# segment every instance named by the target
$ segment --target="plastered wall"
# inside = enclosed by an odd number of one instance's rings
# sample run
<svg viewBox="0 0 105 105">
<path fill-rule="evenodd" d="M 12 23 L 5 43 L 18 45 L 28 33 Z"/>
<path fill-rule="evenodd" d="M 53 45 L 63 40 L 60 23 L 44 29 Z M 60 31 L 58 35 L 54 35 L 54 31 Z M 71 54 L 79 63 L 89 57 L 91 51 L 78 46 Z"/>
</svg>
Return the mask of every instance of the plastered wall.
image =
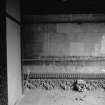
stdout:
<svg viewBox="0 0 105 105">
<path fill-rule="evenodd" d="M 15 102 L 18 101 L 19 98 L 21 98 L 22 91 L 21 76 L 21 63 L 20 48 L 20 27 L 15 23 L 9 19 L 7 17 L 6 21 L 7 19 L 7 62 L 8 78 L 8 97 L 9 105 L 14 105 Z"/>
<path fill-rule="evenodd" d="M 6 18 L 6 32 L 7 54 L 7 69 L 8 85 L 8 105 L 13 105 L 17 104 L 20 99 L 21 99 L 22 95 L 22 88 L 21 71 L 21 53 L 20 32 L 20 23 L 19 25 L 20 19 L 20 7 L 19 0 L 7 0 L 6 3 L 6 11 L 9 16 L 7 17 Z M 17 20 L 18 22 L 18 23 L 16 22 Z M 11 17 L 13 18 L 10 18 Z"/>
<path fill-rule="evenodd" d="M 104 31 L 105 25 L 103 24 L 88 24 L 90 23 L 84 24 L 71 24 L 67 23 L 65 24 L 52 24 L 30 25 L 26 25 L 24 31 L 24 43 L 25 41 L 24 48 L 24 53 L 25 58 L 30 58 L 36 56 L 34 55 L 43 56 L 104 56 L 105 54 L 105 49 L 104 45 L 105 41 L 105 29 Z"/>
<path fill-rule="evenodd" d="M 24 59 L 34 59 L 36 55 L 37 56 L 61 56 L 59 57 L 68 56 L 105 56 L 105 24 L 103 23 L 85 23 L 81 24 L 67 23 L 59 23 L 57 24 L 37 24 L 25 25 L 24 30 Z M 50 73 L 91 73 L 103 73 L 105 72 L 104 67 L 105 69 L 104 62 L 92 62 L 92 63 L 85 64 L 87 63 L 83 63 L 83 66 L 67 65 L 69 66 L 60 65 L 62 66 L 49 65 L 51 66 L 44 66 L 46 65 L 40 66 L 30 65 L 24 66 L 24 71 L 28 70 L 37 73 L 41 73 L 45 72 Z"/>
</svg>

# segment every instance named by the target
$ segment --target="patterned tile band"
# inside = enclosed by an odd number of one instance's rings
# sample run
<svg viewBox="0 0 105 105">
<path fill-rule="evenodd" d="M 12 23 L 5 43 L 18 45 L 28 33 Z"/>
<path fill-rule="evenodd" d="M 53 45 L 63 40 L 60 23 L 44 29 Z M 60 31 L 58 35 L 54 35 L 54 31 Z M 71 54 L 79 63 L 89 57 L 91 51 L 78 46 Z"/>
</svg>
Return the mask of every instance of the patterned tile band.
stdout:
<svg viewBox="0 0 105 105">
<path fill-rule="evenodd" d="M 56 88 L 64 90 L 74 89 L 74 85 L 77 80 L 75 79 L 27 79 L 29 80 L 25 80 L 24 83 L 24 89 L 28 88 L 29 89 L 34 89 L 39 88 L 47 90 L 55 89 Z M 105 89 L 105 80 L 85 80 L 86 82 L 86 84 L 84 84 L 84 88 L 88 89 L 89 90 L 93 90 L 98 88 L 102 88 Z"/>
<path fill-rule="evenodd" d="M 93 90 L 98 88 L 102 88 L 105 89 L 105 81 L 104 77 L 101 76 L 103 75 L 96 75 L 96 78 L 92 79 L 92 78 L 80 78 L 78 74 L 70 76 L 72 75 L 70 74 L 67 75 L 65 74 L 66 75 L 62 74 L 57 75 L 59 74 L 28 74 L 30 75 L 26 74 L 24 76 L 24 89 L 32 89 L 41 88 L 47 90 L 55 89 L 56 88 L 64 90 L 74 89 L 76 85 L 77 90 L 82 91 L 86 90 L 85 89 L 89 90 Z M 81 80 L 85 82 L 77 82 Z M 88 75 L 86 76 L 88 77 Z"/>
<path fill-rule="evenodd" d="M 41 74 L 37 74 L 29 72 L 31 73 L 29 74 L 24 74 L 24 79 L 28 78 L 27 77 L 31 79 L 105 79 L 105 74 L 99 73 L 101 74 L 82 74 L 84 73 L 80 74 L 76 74 L 62 73 L 57 73 L 53 74 L 55 73 L 50 74 L 46 73 L 45 75 L 45 73 Z"/>
<path fill-rule="evenodd" d="M 86 89 L 90 90 L 98 88 L 105 88 L 105 74 L 82 74 L 84 73 L 79 74 L 75 74 L 61 73 L 50 74 L 46 73 L 42 74 L 37 74 L 29 72 L 31 73 L 27 74 L 24 74 L 24 88 L 27 89 L 25 88 L 31 89 L 38 88 L 42 88 L 47 90 L 57 88 L 65 90 L 66 89 L 73 89 L 75 82 L 81 79 L 86 81 L 85 85 L 83 84 L 81 84 L 81 86 L 84 85 L 83 87 L 88 88 Z M 40 65 L 45 64 L 43 65 L 47 64 L 51 64 L 58 65 L 58 64 L 63 65 L 67 65 L 65 64 L 70 65 L 68 64 L 80 66 L 84 65 L 83 66 L 87 65 L 87 63 L 90 63 L 95 62 L 95 66 L 97 62 L 100 66 L 100 63 L 104 64 L 105 58 L 103 57 L 91 57 L 93 56 L 85 57 L 84 56 L 82 57 L 75 56 L 69 57 L 58 57 L 52 56 L 46 57 L 40 56 L 42 57 L 38 57 L 34 59 L 25 59 L 23 60 L 24 64 L 29 64 L 27 65 L 33 64 L 35 65 L 36 64 Z"/>
</svg>

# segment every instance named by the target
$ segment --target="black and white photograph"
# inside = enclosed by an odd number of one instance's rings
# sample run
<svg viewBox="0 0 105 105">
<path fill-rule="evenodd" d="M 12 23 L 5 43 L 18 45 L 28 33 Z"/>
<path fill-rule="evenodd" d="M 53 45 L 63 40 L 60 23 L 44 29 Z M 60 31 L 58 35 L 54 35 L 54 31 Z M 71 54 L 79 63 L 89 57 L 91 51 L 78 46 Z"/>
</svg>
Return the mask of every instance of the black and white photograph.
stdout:
<svg viewBox="0 0 105 105">
<path fill-rule="evenodd" d="M 105 5 L 104 1 L 100 0 L 0 0 L 0 56 L 1 54 L 0 61 L 0 105 L 105 105 Z"/>
</svg>

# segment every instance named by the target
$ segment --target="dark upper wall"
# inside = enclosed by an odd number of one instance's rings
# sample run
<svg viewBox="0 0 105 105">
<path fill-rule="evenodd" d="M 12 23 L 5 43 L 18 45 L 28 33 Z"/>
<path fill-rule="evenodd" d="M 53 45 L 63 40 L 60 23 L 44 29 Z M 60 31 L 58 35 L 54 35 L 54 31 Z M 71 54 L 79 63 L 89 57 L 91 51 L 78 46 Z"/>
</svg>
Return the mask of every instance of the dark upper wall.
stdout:
<svg viewBox="0 0 105 105">
<path fill-rule="evenodd" d="M 105 24 L 101 22 L 105 21 L 104 20 L 104 15 L 87 15 L 83 14 L 85 15 L 41 15 L 31 16 L 31 15 L 24 18 L 25 21 L 24 22 L 23 37 L 24 45 L 23 43 L 24 54 L 24 58 L 33 58 L 36 56 L 101 56 L 105 55 L 104 49 L 104 41 L 105 33 L 104 28 L 105 30 Z M 77 22 L 82 22 L 81 24 Z"/>
<path fill-rule="evenodd" d="M 20 0 L 6 0 L 7 4 L 6 2 L 6 12 L 10 15 L 15 19 L 18 21 L 20 21 L 21 17 L 20 19 L 20 13 L 21 15 L 20 11 L 21 9 Z"/>
<path fill-rule="evenodd" d="M 66 0 L 50 0 L 51 1 L 47 0 L 35 0 L 37 1 L 33 0 L 23 0 L 23 10 L 24 14 L 34 14 L 32 15 L 39 14 L 64 14 L 79 13 L 105 13 L 103 9 L 104 7 L 104 2 L 97 0 L 98 1 L 90 0 L 67 0 L 65 1 L 67 2 L 62 2 Z"/>
</svg>

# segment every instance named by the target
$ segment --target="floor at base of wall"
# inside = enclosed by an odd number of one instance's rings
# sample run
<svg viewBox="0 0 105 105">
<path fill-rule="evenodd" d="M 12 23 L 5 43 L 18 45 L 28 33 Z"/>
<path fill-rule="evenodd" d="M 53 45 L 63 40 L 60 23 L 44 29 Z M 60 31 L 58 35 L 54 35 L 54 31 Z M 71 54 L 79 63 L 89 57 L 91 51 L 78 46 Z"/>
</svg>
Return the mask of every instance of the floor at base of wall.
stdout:
<svg viewBox="0 0 105 105">
<path fill-rule="evenodd" d="M 18 105 L 105 105 L 105 90 L 101 89 L 99 89 L 92 91 L 79 92 L 70 90 L 69 91 L 59 90 L 58 89 L 50 90 L 37 89 L 33 90 L 30 90 L 25 93 L 23 98 L 22 99 L 19 103 Z"/>
</svg>

